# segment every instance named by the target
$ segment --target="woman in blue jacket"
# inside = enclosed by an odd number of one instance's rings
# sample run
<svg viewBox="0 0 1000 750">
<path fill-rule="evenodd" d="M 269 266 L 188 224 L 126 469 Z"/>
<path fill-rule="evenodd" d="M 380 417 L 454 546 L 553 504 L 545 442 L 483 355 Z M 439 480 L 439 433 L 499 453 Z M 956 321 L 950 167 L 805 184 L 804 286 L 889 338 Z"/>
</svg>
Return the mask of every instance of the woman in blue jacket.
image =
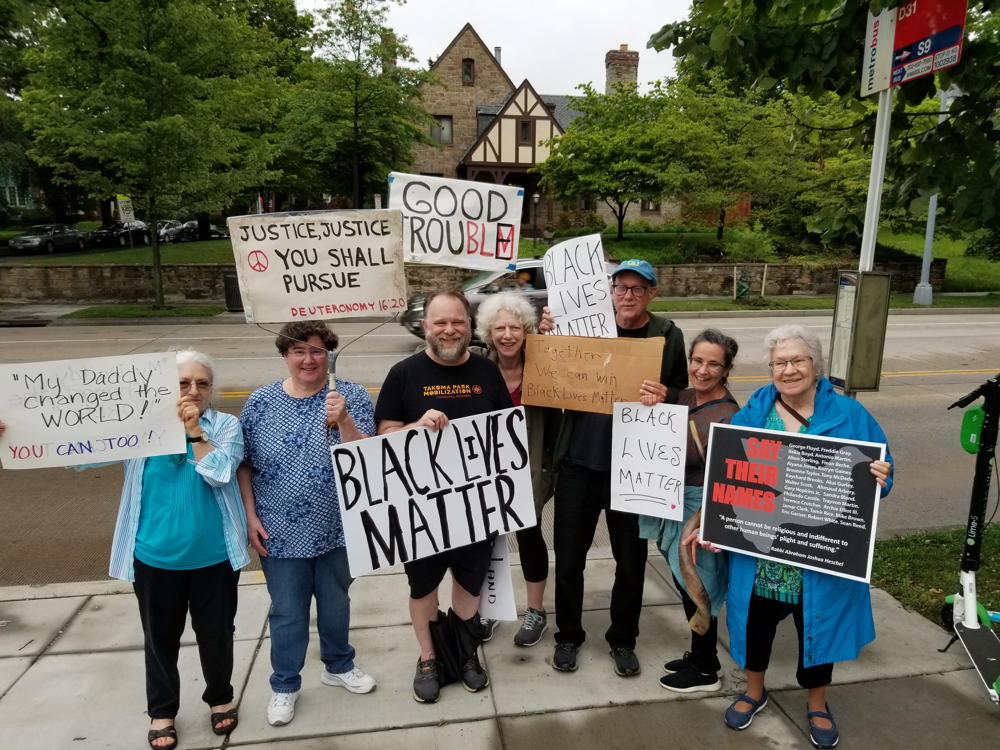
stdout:
<svg viewBox="0 0 1000 750">
<path fill-rule="evenodd" d="M 840 737 L 826 701 L 826 687 L 832 682 L 833 662 L 855 659 L 862 648 L 875 638 L 869 586 L 865 583 L 741 554 L 731 554 L 727 612 L 731 657 L 746 670 L 747 690 L 734 701 L 725 714 L 726 725 L 736 730 L 746 729 L 768 700 L 764 681 L 777 624 L 791 613 L 799 639 L 798 683 L 808 690 L 807 711 L 811 742 L 819 748 L 833 748 Z M 764 338 L 773 384 L 759 389 L 732 419 L 733 425 L 779 430 L 882 443 L 888 442 L 880 426 L 860 403 L 837 393 L 823 374 L 822 348 L 816 336 L 800 325 L 787 325 L 775 329 Z M 871 471 L 885 496 L 892 484 L 892 459 L 887 449 L 885 461 L 872 461 Z"/>
</svg>

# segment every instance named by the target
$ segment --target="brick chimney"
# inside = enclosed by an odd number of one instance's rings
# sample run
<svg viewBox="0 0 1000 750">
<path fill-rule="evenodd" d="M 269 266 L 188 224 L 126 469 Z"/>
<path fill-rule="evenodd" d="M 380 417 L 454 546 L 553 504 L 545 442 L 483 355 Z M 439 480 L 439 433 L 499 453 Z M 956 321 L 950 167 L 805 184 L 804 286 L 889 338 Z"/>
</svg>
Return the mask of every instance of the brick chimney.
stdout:
<svg viewBox="0 0 1000 750">
<path fill-rule="evenodd" d="M 611 50 L 607 52 L 605 57 L 606 75 L 606 93 L 611 93 L 614 84 L 620 82 L 629 82 L 633 84 L 637 84 L 639 57 L 638 51 L 630 51 L 627 44 L 621 44 L 618 50 Z"/>
</svg>

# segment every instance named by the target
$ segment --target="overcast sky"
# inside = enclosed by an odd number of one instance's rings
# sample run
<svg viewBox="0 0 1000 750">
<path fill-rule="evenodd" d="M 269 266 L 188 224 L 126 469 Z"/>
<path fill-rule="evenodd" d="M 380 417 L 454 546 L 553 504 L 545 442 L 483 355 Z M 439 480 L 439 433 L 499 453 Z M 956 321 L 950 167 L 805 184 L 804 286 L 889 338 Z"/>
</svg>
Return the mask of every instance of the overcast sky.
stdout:
<svg viewBox="0 0 1000 750">
<path fill-rule="evenodd" d="M 658 80 L 673 73 L 672 54 L 668 51 L 658 53 L 645 47 L 649 37 L 666 23 L 687 17 L 690 0 L 508 0 L 502 2 L 487 2 L 483 0 L 408 0 L 404 6 L 393 6 L 390 12 L 390 27 L 406 37 L 417 59 L 423 64 L 441 53 L 466 22 L 470 22 L 489 49 L 501 47 L 501 64 L 516 86 L 527 78 L 540 94 L 573 94 L 578 83 L 590 82 L 603 91 L 605 78 L 604 53 L 625 44 L 640 53 L 638 75 L 641 82 Z M 302 10 L 312 10 L 325 4 L 322 0 L 295 0 Z"/>
</svg>

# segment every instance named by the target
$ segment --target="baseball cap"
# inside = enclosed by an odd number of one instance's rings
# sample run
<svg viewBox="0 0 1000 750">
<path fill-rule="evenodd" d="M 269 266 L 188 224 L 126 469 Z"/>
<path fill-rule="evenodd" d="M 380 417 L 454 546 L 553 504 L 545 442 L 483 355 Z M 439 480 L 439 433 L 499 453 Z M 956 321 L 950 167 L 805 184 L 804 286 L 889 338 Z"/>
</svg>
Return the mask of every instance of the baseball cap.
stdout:
<svg viewBox="0 0 1000 750">
<path fill-rule="evenodd" d="M 656 274 L 652 266 L 648 261 L 640 259 L 629 259 L 622 262 L 615 270 L 610 277 L 614 279 L 616 275 L 624 271 L 630 271 L 638 274 L 656 286 L 657 280 Z"/>
</svg>

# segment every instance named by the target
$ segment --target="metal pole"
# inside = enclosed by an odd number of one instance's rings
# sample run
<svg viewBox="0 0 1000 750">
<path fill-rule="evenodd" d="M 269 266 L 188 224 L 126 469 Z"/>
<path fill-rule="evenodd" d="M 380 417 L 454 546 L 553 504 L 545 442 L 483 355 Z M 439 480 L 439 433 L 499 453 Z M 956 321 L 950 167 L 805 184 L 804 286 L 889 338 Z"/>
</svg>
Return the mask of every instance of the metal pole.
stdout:
<svg viewBox="0 0 1000 750">
<path fill-rule="evenodd" d="M 921 305 L 931 305 L 933 301 L 933 291 L 929 279 L 929 274 L 933 249 L 933 240 L 936 223 L 936 215 L 938 203 L 938 193 L 931 195 L 929 201 L 922 262 L 920 283 L 916 286 L 913 297 L 913 303 Z M 946 90 L 941 90 L 939 94 L 941 111 L 938 122 L 944 122 L 949 103 L 949 97 Z"/>
<path fill-rule="evenodd" d="M 862 272 L 872 271 L 875 248 L 889 139 L 891 115 L 892 89 L 886 88 L 879 93 L 878 106 L 867 200 L 859 265 L 858 269 Z"/>
</svg>

